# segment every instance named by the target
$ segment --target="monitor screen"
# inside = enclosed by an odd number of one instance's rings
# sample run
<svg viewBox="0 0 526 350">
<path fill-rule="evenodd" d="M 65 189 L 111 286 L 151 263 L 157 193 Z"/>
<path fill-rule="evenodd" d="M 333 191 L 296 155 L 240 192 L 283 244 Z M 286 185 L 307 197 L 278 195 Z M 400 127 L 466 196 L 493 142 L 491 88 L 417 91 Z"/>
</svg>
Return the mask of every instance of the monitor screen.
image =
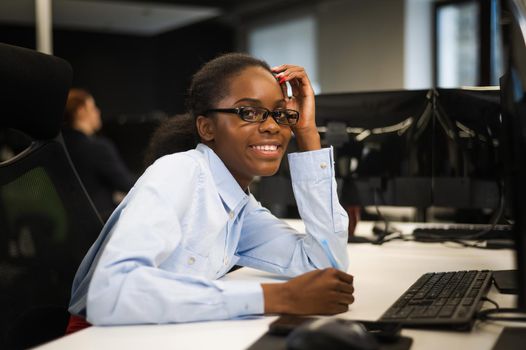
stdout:
<svg viewBox="0 0 526 350">
<path fill-rule="evenodd" d="M 495 166 L 499 161 L 499 141 L 501 132 L 500 109 L 500 94 L 497 86 L 488 88 L 436 89 L 433 134 L 433 179 L 432 184 L 433 206 L 466 209 L 484 209 L 487 213 L 500 212 L 504 204 L 501 184 L 502 174 L 499 168 Z"/>
</svg>

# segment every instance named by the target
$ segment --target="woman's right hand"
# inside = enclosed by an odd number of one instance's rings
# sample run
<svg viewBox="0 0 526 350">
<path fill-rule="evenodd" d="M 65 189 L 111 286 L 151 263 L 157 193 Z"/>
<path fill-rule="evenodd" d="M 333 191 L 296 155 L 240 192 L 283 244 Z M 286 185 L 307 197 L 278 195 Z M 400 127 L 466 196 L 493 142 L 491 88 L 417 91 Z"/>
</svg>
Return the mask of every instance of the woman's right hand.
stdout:
<svg viewBox="0 0 526 350">
<path fill-rule="evenodd" d="M 321 270 L 314 270 L 294 278 L 284 283 L 262 284 L 264 294 L 265 312 L 267 314 L 323 315 L 331 315 L 348 311 L 348 305 L 354 302 L 353 291 L 353 276 L 339 270 L 332 268 Z"/>
</svg>

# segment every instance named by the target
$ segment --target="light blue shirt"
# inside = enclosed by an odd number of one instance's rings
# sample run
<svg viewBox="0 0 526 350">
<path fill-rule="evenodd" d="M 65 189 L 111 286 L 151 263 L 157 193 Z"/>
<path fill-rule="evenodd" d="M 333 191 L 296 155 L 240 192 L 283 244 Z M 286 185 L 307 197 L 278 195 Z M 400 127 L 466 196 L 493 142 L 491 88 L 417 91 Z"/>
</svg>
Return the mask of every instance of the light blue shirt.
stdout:
<svg viewBox="0 0 526 350">
<path fill-rule="evenodd" d="M 305 224 L 307 234 L 300 234 L 259 204 L 252 195 L 244 192 L 218 156 L 207 146 L 199 144 L 195 150 L 163 156 L 148 168 L 112 215 L 79 267 L 73 285 L 69 312 L 88 318 L 88 322 L 99 325 L 184 322 L 233 318 L 264 313 L 263 289 L 259 283 L 248 281 L 223 281 L 217 280 L 237 264 L 289 276 L 296 276 L 311 270 L 325 268 L 335 265 L 345 271 L 348 264 L 346 245 L 348 218 L 337 197 L 332 148 L 289 154 L 292 184 L 300 215 Z"/>
</svg>

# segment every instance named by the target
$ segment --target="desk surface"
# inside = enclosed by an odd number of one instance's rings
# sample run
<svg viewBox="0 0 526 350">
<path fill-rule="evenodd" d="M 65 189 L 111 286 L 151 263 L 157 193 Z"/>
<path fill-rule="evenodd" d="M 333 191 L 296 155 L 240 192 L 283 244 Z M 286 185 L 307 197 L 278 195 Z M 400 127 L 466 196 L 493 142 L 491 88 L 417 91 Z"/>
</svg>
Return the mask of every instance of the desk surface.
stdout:
<svg viewBox="0 0 526 350">
<path fill-rule="evenodd" d="M 514 267 L 514 255 L 512 250 L 485 250 L 473 248 L 462 248 L 436 243 L 426 243 L 395 241 L 379 246 L 368 244 L 353 244 L 348 246 L 350 261 L 349 273 L 354 274 L 355 302 L 347 313 L 338 315 L 338 317 L 360 320 L 375 320 L 422 274 L 432 271 L 448 271 L 474 269 L 487 269 L 491 270 L 510 269 Z M 276 319 L 275 315 L 249 319 L 164 325 L 151 325 L 116 327 L 92 327 L 41 346 L 40 350 L 79 349 L 201 349 L 211 348 L 229 350 L 246 349 L 266 332 L 269 323 Z M 472 331 L 468 333 L 403 329 L 403 334 L 413 338 L 412 350 L 427 349 L 475 349 L 480 350 L 491 349 L 503 327 L 502 323 L 477 322 Z M 278 276 L 247 268 L 243 268 L 225 276 L 223 280 L 254 280 L 264 282 L 284 280 Z M 513 306 L 515 302 L 514 296 L 501 295 L 492 287 L 488 296 L 498 302 L 500 306 Z M 357 234 L 370 235 L 371 223 L 362 222 L 357 229 Z M 302 230 L 301 222 L 289 220 L 290 224 Z M 403 230 L 411 230 L 411 224 L 397 224 Z"/>
</svg>

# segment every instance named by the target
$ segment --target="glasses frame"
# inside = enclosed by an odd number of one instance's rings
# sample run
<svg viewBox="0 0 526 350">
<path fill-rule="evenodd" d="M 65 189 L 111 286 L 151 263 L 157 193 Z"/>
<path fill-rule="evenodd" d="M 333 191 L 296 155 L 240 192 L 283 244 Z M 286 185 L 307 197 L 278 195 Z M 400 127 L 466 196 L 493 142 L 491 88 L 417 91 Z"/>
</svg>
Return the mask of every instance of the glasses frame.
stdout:
<svg viewBox="0 0 526 350">
<path fill-rule="evenodd" d="M 229 113 L 236 114 L 244 121 L 251 123 L 259 123 L 263 122 L 268 119 L 269 114 L 274 120 L 278 125 L 292 126 L 296 125 L 300 117 L 300 113 L 298 111 L 290 109 L 277 109 L 272 111 L 264 107 L 241 106 L 243 107 L 231 108 L 220 108 L 210 109 L 205 112 L 205 114 L 215 112 Z M 247 109 L 252 109 L 264 112 L 259 120 L 255 120 L 247 119 L 243 118 L 242 112 Z M 279 113 L 287 111 L 297 115 L 297 117 L 294 122 L 295 123 L 290 123 L 289 118 L 285 118 L 286 122 L 278 119 Z"/>
</svg>

